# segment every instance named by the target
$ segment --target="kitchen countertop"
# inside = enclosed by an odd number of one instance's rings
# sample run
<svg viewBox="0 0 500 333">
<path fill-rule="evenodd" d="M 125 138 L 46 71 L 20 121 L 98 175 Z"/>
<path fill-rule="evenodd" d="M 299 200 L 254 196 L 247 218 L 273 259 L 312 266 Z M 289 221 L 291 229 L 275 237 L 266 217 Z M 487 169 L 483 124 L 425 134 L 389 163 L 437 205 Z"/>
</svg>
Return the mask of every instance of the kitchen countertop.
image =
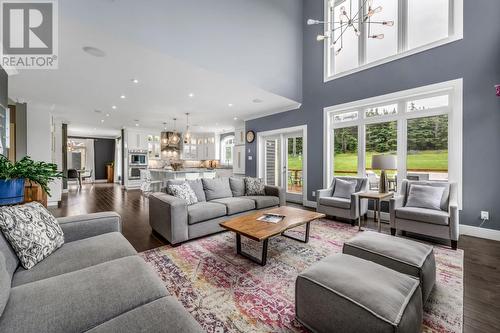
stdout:
<svg viewBox="0 0 500 333">
<path fill-rule="evenodd" d="M 152 172 L 156 172 L 173 173 L 179 173 L 177 174 L 186 173 L 191 173 L 210 172 L 216 172 L 216 169 L 189 169 L 174 171 L 175 170 L 159 169 L 148 169 Z"/>
</svg>

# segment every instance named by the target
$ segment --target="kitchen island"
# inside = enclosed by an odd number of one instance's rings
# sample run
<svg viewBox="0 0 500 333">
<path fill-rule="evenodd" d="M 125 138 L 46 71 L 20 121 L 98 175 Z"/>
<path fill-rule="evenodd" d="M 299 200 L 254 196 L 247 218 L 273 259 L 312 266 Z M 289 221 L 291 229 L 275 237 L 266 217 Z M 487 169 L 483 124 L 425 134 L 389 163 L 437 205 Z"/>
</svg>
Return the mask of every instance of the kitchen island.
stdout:
<svg viewBox="0 0 500 333">
<path fill-rule="evenodd" d="M 164 169 L 149 169 L 151 176 L 151 181 L 163 181 L 175 179 L 176 180 L 191 180 L 203 178 L 207 178 L 212 179 L 216 177 L 216 169 L 211 169 L 197 168 L 195 169 L 186 169 L 177 171 Z"/>
</svg>

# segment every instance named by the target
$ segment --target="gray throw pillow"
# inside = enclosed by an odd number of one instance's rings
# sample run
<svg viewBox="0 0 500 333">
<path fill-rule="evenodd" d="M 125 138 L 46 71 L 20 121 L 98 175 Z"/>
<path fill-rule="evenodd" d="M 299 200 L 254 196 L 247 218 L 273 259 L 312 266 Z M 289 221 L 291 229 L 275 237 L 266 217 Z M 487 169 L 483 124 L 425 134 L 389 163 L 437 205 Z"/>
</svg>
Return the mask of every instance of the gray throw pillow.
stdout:
<svg viewBox="0 0 500 333">
<path fill-rule="evenodd" d="M 187 182 L 196 195 L 198 202 L 205 202 L 206 200 L 206 198 L 205 193 L 203 189 L 203 185 L 201 179 L 198 179 L 194 180 L 188 180 Z"/>
<path fill-rule="evenodd" d="M 408 197 L 406 207 L 414 207 L 430 209 L 437 210 L 441 210 L 441 202 L 443 194 L 445 188 L 432 186 L 420 185 L 412 184 L 409 189 Z"/>
<path fill-rule="evenodd" d="M 32 202 L 27 204 L 18 206 L 8 206 L 0 207 L 0 229 L 13 248 L 21 264 L 25 269 L 29 269 L 33 267 L 64 244 L 64 234 L 59 224 L 52 214 L 42 205 L 37 202 Z"/>
<path fill-rule="evenodd" d="M 245 195 L 245 182 L 244 178 L 239 178 L 231 177 L 229 178 L 231 190 L 234 197 L 240 197 Z"/>
<path fill-rule="evenodd" d="M 169 188 L 170 193 L 174 196 L 178 198 L 182 199 L 186 201 L 188 205 L 192 205 L 198 202 L 198 200 L 195 193 L 188 183 L 184 183 L 180 185 L 170 185 Z"/>
<path fill-rule="evenodd" d="M 258 178 L 249 177 L 245 177 L 245 192 L 247 196 L 263 196 L 266 194 L 265 191 L 265 184 L 263 180 Z"/>
<path fill-rule="evenodd" d="M 202 179 L 203 186 L 207 201 L 224 198 L 233 197 L 232 192 L 230 187 L 229 178 L 223 177 L 224 178 L 206 179 Z"/>
<path fill-rule="evenodd" d="M 343 198 L 348 199 L 350 199 L 352 194 L 355 193 L 357 182 L 355 181 L 351 181 L 340 179 L 336 178 L 338 179 L 335 179 L 335 186 L 333 194 L 333 197 Z"/>
</svg>

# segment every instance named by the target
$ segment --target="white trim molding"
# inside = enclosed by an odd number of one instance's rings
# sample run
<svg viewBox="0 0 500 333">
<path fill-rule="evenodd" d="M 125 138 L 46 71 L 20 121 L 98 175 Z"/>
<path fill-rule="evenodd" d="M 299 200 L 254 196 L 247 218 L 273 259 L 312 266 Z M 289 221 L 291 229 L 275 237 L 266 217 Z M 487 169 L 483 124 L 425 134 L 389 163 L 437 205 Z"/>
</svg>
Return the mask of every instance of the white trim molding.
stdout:
<svg viewBox="0 0 500 333">
<path fill-rule="evenodd" d="M 324 108 L 323 121 L 324 121 L 323 184 L 325 188 L 332 182 L 334 164 L 333 157 L 334 137 L 333 132 L 335 128 L 358 127 L 358 176 L 365 176 L 365 125 L 393 121 L 398 121 L 398 150 L 397 154 L 398 162 L 398 174 L 406 176 L 406 126 L 407 120 L 416 118 L 443 115 L 448 115 L 448 175 L 449 181 L 456 182 L 458 189 L 458 198 L 459 210 L 462 206 L 462 186 L 463 134 L 463 79 L 460 79 L 439 83 L 360 100 Z M 449 96 L 448 106 L 433 108 L 411 112 L 407 112 L 405 103 L 414 98 L 425 98 L 445 94 Z M 370 107 L 398 103 L 398 113 L 370 118 L 365 118 L 364 111 Z M 333 122 L 333 115 L 358 111 L 358 117 L 340 122 Z M 398 177 L 398 184 L 402 181 L 403 177 Z"/>
<path fill-rule="evenodd" d="M 500 231 L 498 230 L 484 228 L 466 225 L 460 225 L 460 235 L 463 235 L 475 237 L 492 240 L 496 241 L 500 241 Z"/>
<path fill-rule="evenodd" d="M 407 49 L 407 39 L 406 35 L 407 27 L 407 0 L 398 0 L 399 4 L 399 8 L 397 21 L 402 21 L 403 24 L 398 24 L 399 29 L 398 44 L 399 53 L 386 57 L 379 60 L 363 64 L 350 70 L 338 73 L 330 74 L 333 61 L 333 52 L 330 47 L 331 39 L 325 39 L 324 44 L 324 64 L 323 68 L 324 82 L 326 82 L 362 71 L 371 68 L 378 66 L 422 52 L 441 46 L 463 39 L 463 0 L 449 0 L 449 18 L 448 37 L 411 49 Z M 324 21 L 329 22 L 329 2 L 332 0 L 324 0 Z M 360 40 L 359 45 L 363 48 L 367 48 Z M 362 6 L 362 1 L 360 1 L 358 6 Z M 402 9 L 406 7 L 406 11 Z M 326 35 L 328 30 L 325 30 Z"/>
<path fill-rule="evenodd" d="M 302 146 L 303 148 L 303 168 L 302 172 L 303 176 L 303 198 L 302 202 L 304 206 L 307 201 L 308 187 L 307 175 L 308 165 L 308 159 L 307 146 L 308 140 L 307 129 L 307 125 L 302 125 L 291 127 L 259 132 L 257 134 L 256 165 L 257 163 L 257 177 L 262 178 L 264 177 L 264 160 L 261 155 L 264 153 L 264 138 L 272 136 L 280 136 L 282 141 L 286 134 L 297 133 L 302 132 L 303 142 Z"/>
</svg>

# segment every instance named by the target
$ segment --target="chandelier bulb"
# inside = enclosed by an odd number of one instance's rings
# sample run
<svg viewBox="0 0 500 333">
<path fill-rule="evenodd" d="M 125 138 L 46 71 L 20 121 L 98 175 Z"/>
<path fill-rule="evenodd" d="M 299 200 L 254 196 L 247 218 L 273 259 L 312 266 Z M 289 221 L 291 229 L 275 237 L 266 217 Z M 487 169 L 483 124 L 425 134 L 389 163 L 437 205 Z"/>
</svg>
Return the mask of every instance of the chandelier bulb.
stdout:
<svg viewBox="0 0 500 333">
<path fill-rule="evenodd" d="M 342 49 L 342 47 L 338 49 L 335 53 L 335 55 L 339 55 Z"/>
</svg>

